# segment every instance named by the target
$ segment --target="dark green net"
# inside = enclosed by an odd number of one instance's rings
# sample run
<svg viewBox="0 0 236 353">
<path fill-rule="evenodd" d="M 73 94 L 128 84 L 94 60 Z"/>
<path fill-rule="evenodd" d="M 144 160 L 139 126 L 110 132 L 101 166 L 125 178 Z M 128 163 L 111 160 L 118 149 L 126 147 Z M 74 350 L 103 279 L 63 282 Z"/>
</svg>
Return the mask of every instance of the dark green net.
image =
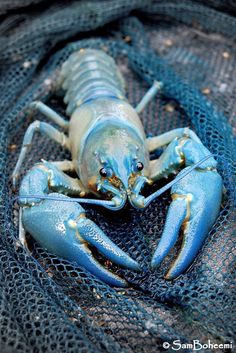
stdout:
<svg viewBox="0 0 236 353">
<path fill-rule="evenodd" d="M 54 1 L 2 0 L 0 8 L 0 62 L 1 76 L 0 105 L 1 109 L 0 142 L 0 225 L 1 229 L 0 246 L 0 352 L 7 352 L 128 352 L 161 352 L 165 341 L 171 342 L 178 339 L 187 343 L 197 339 L 204 343 L 209 339 L 218 344 L 232 342 L 235 335 L 235 277 L 234 273 L 235 253 L 235 157 L 236 99 L 236 45 L 236 6 L 233 1 L 148 1 L 144 0 L 98 1 Z M 42 100 L 62 114 L 66 114 L 62 98 L 54 95 L 54 87 L 60 66 L 73 51 L 87 47 L 103 49 L 115 58 L 126 80 L 128 98 L 135 106 L 155 79 L 163 81 L 164 87 L 163 92 L 155 98 L 141 116 L 147 135 L 156 135 L 174 128 L 188 126 L 194 130 L 218 161 L 218 169 L 223 178 L 225 190 L 220 214 L 203 248 L 189 271 L 171 283 L 162 278 L 179 247 L 179 243 L 159 269 L 153 272 L 148 267 L 155 246 L 161 235 L 170 199 L 168 191 L 142 212 L 127 207 L 123 212 L 112 213 L 99 208 L 87 207 L 89 217 L 97 223 L 115 243 L 143 265 L 143 271 L 139 274 L 113 268 L 130 281 L 130 289 L 111 288 L 80 268 L 47 252 L 30 239 L 30 254 L 20 246 L 18 239 L 18 204 L 12 201 L 17 192 L 13 193 L 10 177 L 17 159 L 25 130 L 34 119 L 46 120 L 39 114 L 29 112 L 28 104 L 36 99 Z M 54 143 L 38 135 L 24 165 L 21 176 L 39 159 L 60 160 L 70 156 Z M 166 182 L 160 182 L 156 187 L 161 187 Z"/>
</svg>

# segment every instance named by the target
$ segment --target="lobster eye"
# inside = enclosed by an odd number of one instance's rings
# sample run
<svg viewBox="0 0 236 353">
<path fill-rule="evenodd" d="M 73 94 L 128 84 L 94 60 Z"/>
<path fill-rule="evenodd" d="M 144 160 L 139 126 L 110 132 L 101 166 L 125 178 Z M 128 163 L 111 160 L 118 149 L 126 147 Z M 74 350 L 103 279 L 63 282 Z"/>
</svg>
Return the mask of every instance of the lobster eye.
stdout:
<svg viewBox="0 0 236 353">
<path fill-rule="evenodd" d="M 138 171 L 142 171 L 144 167 L 143 163 L 141 162 L 137 162 L 136 167 Z"/>
<path fill-rule="evenodd" d="M 101 168 L 99 172 L 102 177 L 106 177 L 107 175 L 107 170 L 105 168 Z"/>
<path fill-rule="evenodd" d="M 105 167 L 101 168 L 99 172 L 102 177 L 111 177 L 113 173 L 111 169 L 109 168 L 103 168 Z"/>
</svg>

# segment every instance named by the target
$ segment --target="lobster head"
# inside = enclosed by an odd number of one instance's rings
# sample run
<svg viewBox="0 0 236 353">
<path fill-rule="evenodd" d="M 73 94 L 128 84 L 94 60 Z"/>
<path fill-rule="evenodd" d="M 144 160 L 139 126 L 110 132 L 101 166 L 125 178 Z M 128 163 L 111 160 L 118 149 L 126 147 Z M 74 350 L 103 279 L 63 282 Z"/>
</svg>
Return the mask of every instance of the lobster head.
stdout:
<svg viewBox="0 0 236 353">
<path fill-rule="evenodd" d="M 144 138 L 133 129 L 129 129 L 109 124 L 105 124 L 89 135 L 86 141 L 82 156 L 83 164 L 80 169 L 80 176 L 81 180 L 88 190 L 98 196 L 109 199 L 112 198 L 124 204 L 127 198 L 132 202 L 133 189 L 140 178 L 147 178 L 149 169 L 149 156 Z"/>
</svg>

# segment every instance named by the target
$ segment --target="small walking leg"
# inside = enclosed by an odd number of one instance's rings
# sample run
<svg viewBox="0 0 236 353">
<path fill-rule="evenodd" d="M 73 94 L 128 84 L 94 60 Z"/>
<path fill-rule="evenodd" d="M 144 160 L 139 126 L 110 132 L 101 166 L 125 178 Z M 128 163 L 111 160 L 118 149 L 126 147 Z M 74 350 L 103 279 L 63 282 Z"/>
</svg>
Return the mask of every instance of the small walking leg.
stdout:
<svg viewBox="0 0 236 353">
<path fill-rule="evenodd" d="M 73 162 L 69 160 L 64 160 L 62 161 L 49 161 L 49 163 L 57 168 L 61 171 L 66 172 L 74 172 L 75 170 L 75 168 Z"/>
<path fill-rule="evenodd" d="M 173 141 L 174 139 L 183 137 L 190 138 L 196 142 L 200 144 L 202 144 L 201 140 L 198 137 L 192 130 L 186 127 L 187 128 L 177 128 L 157 136 L 152 137 L 147 139 L 147 143 L 149 152 L 152 152 L 162 147 L 167 145 Z"/>
<path fill-rule="evenodd" d="M 22 223 L 22 214 L 23 210 L 22 207 L 20 207 L 19 212 L 19 236 L 18 234 L 20 243 L 22 246 L 22 247 L 29 251 L 29 250 L 26 239 L 26 233 Z"/>
<path fill-rule="evenodd" d="M 30 104 L 30 107 L 37 110 L 52 121 L 62 128 L 66 130 L 68 130 L 69 124 L 70 123 L 59 115 L 59 114 L 49 107 L 42 102 L 40 101 L 35 101 Z"/>
<path fill-rule="evenodd" d="M 138 114 L 144 110 L 144 109 L 157 93 L 162 87 L 163 86 L 161 82 L 157 81 L 154 81 L 153 85 L 151 87 L 146 93 L 138 104 L 135 109 Z"/>
<path fill-rule="evenodd" d="M 36 121 L 29 125 L 29 126 L 24 136 L 23 143 L 17 163 L 12 175 L 13 183 L 13 187 L 15 187 L 21 166 L 25 158 L 26 154 L 28 150 L 32 144 L 33 137 L 35 132 L 39 132 L 47 136 L 51 139 L 58 143 L 63 147 L 65 147 L 69 150 L 69 141 L 67 136 L 53 127 L 49 124 L 44 122 Z"/>
</svg>

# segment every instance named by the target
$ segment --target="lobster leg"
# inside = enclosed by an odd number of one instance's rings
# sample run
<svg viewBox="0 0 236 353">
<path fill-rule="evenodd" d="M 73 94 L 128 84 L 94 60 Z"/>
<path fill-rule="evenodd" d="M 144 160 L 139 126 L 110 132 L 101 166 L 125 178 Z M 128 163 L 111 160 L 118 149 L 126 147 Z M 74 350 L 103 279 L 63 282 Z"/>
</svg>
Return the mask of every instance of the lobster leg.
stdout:
<svg viewBox="0 0 236 353">
<path fill-rule="evenodd" d="M 200 166 L 174 185 L 171 190 L 172 198 L 172 202 L 169 208 L 166 221 L 161 239 L 155 252 L 151 263 L 152 267 L 157 267 L 174 245 L 178 236 L 181 227 L 184 235 L 182 248 L 177 258 L 172 265 L 166 276 L 167 279 L 172 279 L 178 276 L 185 271 L 194 259 L 201 247 L 209 231 L 213 225 L 219 212 L 222 194 L 222 180 L 216 169 L 216 162 L 213 157 L 205 161 Z M 187 167 L 178 175 L 180 176 L 192 165 L 198 162 L 211 153 L 199 142 L 198 138 L 193 138 L 183 137 L 177 138 L 170 143 L 158 160 L 152 162 L 151 171 L 151 179 L 156 180 L 162 177 L 177 172 L 180 166 L 184 165 Z"/>
<path fill-rule="evenodd" d="M 27 152 L 30 147 L 31 147 L 34 134 L 37 131 L 47 136 L 51 139 L 60 144 L 60 145 L 69 149 L 69 141 L 67 136 L 63 133 L 59 131 L 49 124 L 44 122 L 36 121 L 32 123 L 31 123 L 27 129 L 27 130 L 24 136 L 23 143 L 18 160 L 12 175 L 13 183 L 13 187 L 15 188 L 16 187 L 16 183 L 18 178 L 20 169 L 25 158 Z"/>
<path fill-rule="evenodd" d="M 30 104 L 30 107 L 37 110 L 52 121 L 62 128 L 66 130 L 68 130 L 69 126 L 69 121 L 68 121 L 63 118 L 55 111 L 51 108 L 44 104 L 43 102 L 39 101 L 35 101 Z"/>
<path fill-rule="evenodd" d="M 156 160 L 150 161 L 150 179 L 153 181 L 169 176 L 171 174 L 176 174 L 181 166 L 190 166 L 198 162 L 202 159 L 210 154 L 206 147 L 200 142 L 187 136 L 179 138 L 176 137 L 166 148 L 160 157 Z M 217 164 L 214 158 L 212 157 L 200 165 L 200 170 L 205 170 L 216 169 Z"/>
<path fill-rule="evenodd" d="M 220 208 L 222 193 L 222 181 L 220 176 L 216 171 L 210 170 L 194 170 L 184 178 L 175 184 L 171 189 L 172 199 L 173 200 L 169 208 L 166 221 L 161 239 L 153 256 L 151 263 L 152 267 L 157 267 L 174 245 L 178 237 L 180 228 L 182 228 L 183 234 L 183 239 L 181 251 L 172 265 L 165 277 L 168 279 L 176 278 L 186 270 L 192 262 L 201 248 L 206 238 L 218 215 Z"/>
<path fill-rule="evenodd" d="M 186 127 L 187 128 L 177 128 L 162 134 L 158 136 L 151 137 L 146 140 L 147 142 L 149 152 L 152 152 L 156 150 L 161 147 L 165 146 L 172 142 L 174 139 L 184 137 L 188 137 L 202 145 L 201 141 L 195 133 L 190 129 Z"/>
<path fill-rule="evenodd" d="M 142 112 L 149 103 L 154 97 L 157 93 L 161 89 L 163 85 L 162 82 L 156 81 L 155 80 L 153 84 L 150 88 L 146 93 L 138 104 L 135 108 L 135 109 L 138 114 Z"/>
<path fill-rule="evenodd" d="M 33 167 L 23 179 L 20 190 L 20 199 L 22 210 L 22 220 L 23 226 L 34 238 L 41 246 L 46 248 L 53 253 L 70 261 L 76 262 L 105 282 L 111 285 L 118 286 L 127 286 L 126 281 L 105 268 L 98 262 L 94 256 L 93 247 L 108 259 L 117 264 L 136 271 L 139 267 L 138 264 L 110 240 L 96 224 L 90 220 L 86 218 L 85 211 L 79 203 L 75 202 L 66 202 L 66 197 L 69 201 L 73 200 L 68 197 L 61 194 L 72 195 L 77 194 L 81 195 L 86 193 L 78 180 L 71 178 L 58 169 L 52 164 L 48 162 L 44 162 Z M 49 198 L 42 200 L 36 197 L 28 198 L 23 196 L 34 195 L 49 196 Z M 50 196 L 55 198 L 51 201 Z"/>
<path fill-rule="evenodd" d="M 72 161 L 68 160 L 65 160 L 61 161 L 50 161 L 50 164 L 54 166 L 60 170 L 60 171 L 67 172 L 74 172 L 75 170 L 74 163 Z"/>
<path fill-rule="evenodd" d="M 19 240 L 22 246 L 29 251 L 29 249 L 27 243 L 25 230 L 23 226 L 22 219 L 22 207 L 20 207 L 19 212 Z"/>
<path fill-rule="evenodd" d="M 184 168 L 177 176 L 181 178 L 171 188 L 172 202 L 169 208 L 166 221 L 161 239 L 153 256 L 151 263 L 152 268 L 157 267 L 176 243 L 181 227 L 183 232 L 183 239 L 182 248 L 177 258 L 172 265 L 166 276 L 167 279 L 172 279 L 178 276 L 186 270 L 196 256 L 215 221 L 219 212 L 222 194 L 222 180 L 216 169 L 216 160 L 212 157 L 205 159 L 210 153 L 193 131 L 186 128 L 173 130 L 160 136 L 148 139 L 149 151 L 153 151 L 157 148 L 167 146 L 161 156 L 156 160 L 150 161 L 150 180 L 154 181 L 172 174 L 177 174 L 180 168 Z M 144 178 L 141 182 L 136 184 L 133 191 L 132 202 L 136 207 L 144 207 L 149 204 L 149 200 L 155 198 L 150 195 L 147 199 L 139 194 L 142 184 L 146 182 Z M 202 160 L 204 160 L 198 167 L 186 175 L 186 172 L 195 164 Z"/>
<path fill-rule="evenodd" d="M 25 230 L 22 223 L 22 207 L 20 207 L 19 212 L 19 240 L 23 247 L 29 251 L 27 243 L 26 238 Z M 65 161 L 56 161 L 50 162 L 51 165 L 56 166 L 59 170 L 64 171 L 74 171 L 74 167 L 73 162 L 68 160 L 63 160 Z M 83 193 L 83 191 L 79 189 L 79 191 L 77 188 L 76 192 L 80 192 L 80 195 L 84 194 Z M 70 179 L 69 176 L 68 178 Z M 73 183 L 72 184 L 73 186 Z"/>
</svg>

